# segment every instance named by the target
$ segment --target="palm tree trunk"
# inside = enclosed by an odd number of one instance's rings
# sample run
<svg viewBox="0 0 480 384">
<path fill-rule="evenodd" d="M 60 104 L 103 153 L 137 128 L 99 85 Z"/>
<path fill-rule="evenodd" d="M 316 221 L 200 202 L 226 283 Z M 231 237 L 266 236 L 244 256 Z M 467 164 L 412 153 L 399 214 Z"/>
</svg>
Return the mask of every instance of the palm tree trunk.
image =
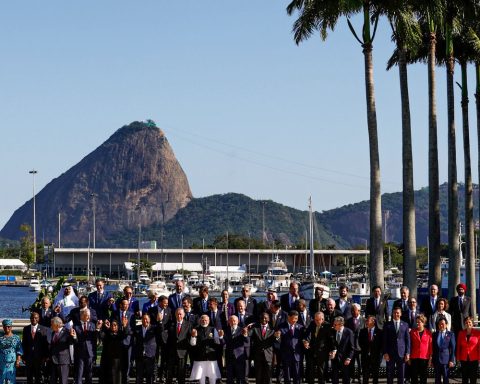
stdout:
<svg viewBox="0 0 480 384">
<path fill-rule="evenodd" d="M 384 289 L 384 264 L 383 251 L 382 228 L 381 196 L 380 179 L 380 166 L 378 144 L 377 124 L 373 75 L 373 66 L 372 47 L 371 43 L 365 43 L 363 47 L 365 66 L 366 98 L 367 104 L 367 113 L 370 159 L 370 285 L 372 287 L 377 285 Z"/>
<path fill-rule="evenodd" d="M 453 297 L 456 293 L 455 288 L 460 281 L 459 239 L 458 238 L 459 231 L 458 214 L 458 192 L 457 175 L 456 152 L 456 133 L 454 115 L 454 67 L 455 63 L 452 49 L 447 57 L 447 101 L 448 123 L 448 250 L 449 260 L 448 281 L 449 297 Z M 452 28 L 447 26 L 447 36 L 449 35 L 448 31 Z"/>
<path fill-rule="evenodd" d="M 416 244 L 415 221 L 414 189 L 413 178 L 413 165 L 410 110 L 409 103 L 408 80 L 406 57 L 406 53 L 404 49 L 399 49 L 399 63 L 398 61 L 400 83 L 402 116 L 402 140 L 403 186 L 403 234 L 404 250 L 403 273 L 403 284 L 409 287 L 411 296 L 416 297 L 417 293 L 416 264 Z"/>
<path fill-rule="evenodd" d="M 428 87 L 429 109 L 429 153 L 428 157 L 429 167 L 429 243 L 429 285 L 435 284 L 441 288 L 441 268 L 440 245 L 440 217 L 439 194 L 439 180 L 438 157 L 437 122 L 436 93 L 435 67 L 436 63 L 436 32 L 430 32 L 430 39 L 428 61 Z"/>
<path fill-rule="evenodd" d="M 465 210 L 466 232 L 466 252 L 465 256 L 466 276 L 466 281 L 468 293 L 472 300 L 472 308 L 476 310 L 476 298 L 475 257 L 474 230 L 473 205 L 473 190 L 470 151 L 469 125 L 468 110 L 468 102 L 467 64 L 465 60 L 461 62 L 462 82 L 462 99 L 461 103 L 462 109 L 463 133 L 464 151 L 465 181 Z"/>
</svg>

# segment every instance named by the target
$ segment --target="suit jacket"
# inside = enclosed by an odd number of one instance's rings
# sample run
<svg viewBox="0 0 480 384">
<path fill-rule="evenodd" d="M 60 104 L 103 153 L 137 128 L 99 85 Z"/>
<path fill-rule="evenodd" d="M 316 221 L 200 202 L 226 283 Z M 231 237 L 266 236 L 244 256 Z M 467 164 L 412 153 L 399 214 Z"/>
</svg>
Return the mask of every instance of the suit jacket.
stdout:
<svg viewBox="0 0 480 384">
<path fill-rule="evenodd" d="M 275 332 L 268 324 L 266 329 L 265 336 L 262 335 L 262 326 L 259 324 L 250 330 L 249 334 L 251 346 L 252 359 L 259 362 L 271 364 L 273 359 L 274 350 L 274 346 L 276 339 L 274 334 Z"/>
<path fill-rule="evenodd" d="M 237 303 L 240 299 L 244 300 L 246 304 L 246 309 L 245 307 L 246 312 L 250 314 L 255 317 L 257 316 L 257 303 L 256 299 L 251 296 L 245 301 L 245 298 L 241 297 L 235 299 L 234 303 L 235 313 L 237 310 Z"/>
<path fill-rule="evenodd" d="M 466 330 L 461 330 L 458 334 L 456 352 L 456 359 L 459 361 L 467 361 L 467 355 L 470 361 L 479 360 L 480 358 L 480 331 L 472 328 L 471 334 L 469 339 L 467 341 Z"/>
<path fill-rule="evenodd" d="M 442 364 L 445 365 L 452 361 L 455 365 L 456 360 L 455 357 L 455 346 L 456 346 L 454 333 L 450 331 L 446 331 L 446 333 L 442 343 L 439 346 L 439 332 L 433 333 L 432 339 L 433 353 L 432 357 L 432 361 L 434 365 Z"/>
<path fill-rule="evenodd" d="M 314 299 L 310 300 L 309 305 L 309 309 L 310 313 L 314 316 L 316 312 L 324 312 L 326 309 L 327 299 L 323 298 L 319 299 L 321 300 Z"/>
<path fill-rule="evenodd" d="M 147 329 L 144 337 L 143 332 L 143 326 L 139 325 L 134 328 L 133 333 L 133 356 L 137 359 L 142 359 L 143 357 L 147 357 L 154 358 L 156 354 L 157 348 L 157 342 L 158 334 L 160 327 L 150 325 Z"/>
<path fill-rule="evenodd" d="M 156 325 L 160 322 L 157 321 L 157 317 L 160 310 L 159 306 L 157 304 L 156 306 L 149 308 L 148 312 L 147 312 L 150 316 L 151 323 L 152 325 Z M 173 317 L 171 309 L 168 307 L 163 310 L 163 318 L 161 322 L 161 324 L 162 324 L 164 328 L 170 321 Z"/>
<path fill-rule="evenodd" d="M 219 302 L 218 305 L 218 309 L 221 313 L 221 318 L 220 316 L 222 328 L 223 329 L 225 330 L 228 326 L 228 318 L 235 313 L 234 305 L 231 303 L 227 303 Z"/>
<path fill-rule="evenodd" d="M 409 308 L 404 314 L 402 311 L 401 320 L 407 323 L 410 329 L 415 329 L 417 328 L 416 319 L 415 321 L 416 316 L 420 315 L 421 313 L 419 309 L 417 308 L 413 314 Z M 427 320 L 428 322 L 428 317 Z M 428 325 L 427 323 L 426 326 Z M 412 317 L 413 315 L 413 319 Z"/>
<path fill-rule="evenodd" d="M 168 298 L 168 305 L 171 309 L 173 313 L 174 313 L 177 308 L 182 307 L 182 302 L 181 302 L 184 297 L 187 296 L 185 293 L 181 293 L 180 295 L 180 299 L 177 298 L 177 292 L 170 294 Z"/>
<path fill-rule="evenodd" d="M 408 303 L 408 299 L 407 298 L 406 303 L 403 303 L 403 298 L 402 300 L 401 298 L 394 301 L 392 309 L 396 308 L 398 307 L 402 309 L 402 316 L 409 311 Z"/>
<path fill-rule="evenodd" d="M 74 325 L 77 325 L 81 324 L 80 315 L 80 307 L 75 307 L 70 311 L 69 315 L 66 316 L 65 322 L 67 322 L 72 321 Z M 95 323 L 97 322 L 97 314 L 96 312 L 93 308 L 89 308 L 90 312 L 90 322 Z"/>
<path fill-rule="evenodd" d="M 29 325 L 23 328 L 22 335 L 23 360 L 27 362 L 27 363 L 31 363 L 35 360 L 39 360 L 44 359 L 48 357 L 48 350 L 47 335 L 50 331 L 50 329 L 38 324 L 37 329 L 33 338 L 32 337 L 32 327 L 33 326 Z"/>
<path fill-rule="evenodd" d="M 188 321 L 183 320 L 179 334 L 177 334 L 177 323 L 175 319 L 172 320 L 164 331 L 164 338 L 167 342 L 166 347 L 170 357 L 173 358 L 185 358 L 190 347 L 190 339 L 192 327 L 192 324 Z"/>
<path fill-rule="evenodd" d="M 451 298 L 449 304 L 449 311 L 448 311 L 451 315 L 451 322 L 452 320 L 451 328 L 456 332 L 465 328 L 464 323 L 464 319 L 467 317 L 472 317 L 473 315 L 471 299 L 470 297 L 464 296 L 462 305 L 460 305 L 458 296 L 454 296 L 456 297 Z"/>
<path fill-rule="evenodd" d="M 192 311 L 198 316 L 200 317 L 203 314 L 209 311 L 208 306 L 208 296 L 207 299 L 205 301 L 205 310 L 203 305 L 204 301 L 201 297 L 197 297 L 193 299 Z"/>
<path fill-rule="evenodd" d="M 283 294 L 280 298 L 281 309 L 283 310 L 287 313 L 291 310 L 297 310 L 297 307 L 298 301 L 301 297 L 302 298 L 301 296 L 297 297 L 295 302 L 293 306 L 291 306 L 289 293 L 285 293 L 287 294 Z"/>
<path fill-rule="evenodd" d="M 342 314 L 342 317 L 346 320 L 347 320 L 352 317 L 352 305 L 350 300 L 348 298 L 343 308 L 343 311 L 340 307 L 340 299 L 336 299 L 335 301 L 336 305 L 335 308 L 339 310 Z"/>
<path fill-rule="evenodd" d="M 241 328 L 243 328 L 248 325 L 255 322 L 255 320 L 254 316 L 250 313 L 246 312 L 243 316 L 243 319 L 242 317 L 239 313 L 235 313 L 235 316 L 237 316 L 239 320 L 238 326 Z"/>
<path fill-rule="evenodd" d="M 217 347 L 219 344 L 219 340 L 215 336 L 215 328 L 211 326 L 204 327 L 198 326 L 196 328 L 197 332 L 196 343 L 193 349 L 193 356 L 195 361 L 217 361 Z"/>
<path fill-rule="evenodd" d="M 304 340 L 309 341 L 309 349 L 313 355 L 313 359 L 317 362 L 322 361 L 326 361 L 328 358 L 328 354 L 334 349 L 333 342 L 333 335 L 332 330 L 329 324 L 323 323 L 317 333 L 316 329 L 316 325 L 314 321 L 312 321 L 309 326 L 306 330 L 304 336 Z"/>
<path fill-rule="evenodd" d="M 232 361 L 242 359 L 248 359 L 250 350 L 250 341 L 248 336 L 243 336 L 241 327 L 238 325 L 234 332 L 232 333 L 231 327 L 227 327 L 223 339 L 223 343 L 225 346 L 225 359 L 228 361 Z"/>
<path fill-rule="evenodd" d="M 127 327 L 123 327 L 121 317 L 121 312 L 120 310 L 116 310 L 113 315 L 111 320 L 116 319 L 119 323 L 119 330 L 123 331 L 125 333 L 125 337 L 122 342 L 125 347 L 130 347 L 131 345 L 131 339 L 132 329 L 134 329 L 136 325 L 136 321 L 134 313 L 129 311 L 126 312 L 126 316 L 128 320 L 128 324 Z"/>
<path fill-rule="evenodd" d="M 403 359 L 406 354 L 410 354 L 410 337 L 408 324 L 400 320 L 399 328 L 398 333 L 396 332 L 394 322 L 392 321 L 386 324 L 383 330 L 383 353 L 389 355 L 391 359 Z"/>
<path fill-rule="evenodd" d="M 51 324 L 51 319 L 58 316 L 59 315 L 50 308 L 44 313 L 43 309 L 41 308 L 35 308 L 33 311 L 39 314 L 40 319 L 39 320 L 39 324 L 48 328 L 50 328 Z"/>
<path fill-rule="evenodd" d="M 420 311 L 428 318 L 426 319 L 430 319 L 431 315 L 436 311 L 436 307 L 433 307 L 432 309 L 431 302 L 431 297 L 430 295 L 426 297 L 425 297 L 421 303 L 420 307 Z M 437 300 L 441 297 L 437 296 L 436 300 L 439 301 Z M 436 302 L 435 300 L 435 304 L 436 306 Z"/>
<path fill-rule="evenodd" d="M 101 295 L 96 291 L 94 292 L 89 293 L 88 297 L 88 301 L 89 307 L 94 309 L 99 317 L 102 315 L 103 307 L 110 297 L 112 297 L 110 293 L 105 291 Z"/>
<path fill-rule="evenodd" d="M 192 329 L 196 327 L 198 324 L 198 320 L 199 316 L 193 312 L 193 310 L 189 312 L 185 312 L 185 317 L 184 319 L 190 323 L 192 327 Z M 172 321 L 176 319 L 172 318 Z"/>
<path fill-rule="evenodd" d="M 268 312 L 270 317 L 270 319 L 269 324 L 272 329 L 277 330 L 281 325 L 287 321 L 287 316 L 286 312 L 281 309 L 280 309 L 278 313 L 276 315 L 274 321 L 274 316 L 271 311 Z"/>
<path fill-rule="evenodd" d="M 96 353 L 97 333 L 95 326 L 92 322 L 87 322 L 87 331 L 85 332 L 82 327 L 81 323 L 73 327 L 76 333 L 76 338 L 74 338 L 74 360 L 80 359 L 96 357 Z"/>
<path fill-rule="evenodd" d="M 128 310 L 136 314 L 140 312 L 140 305 L 138 299 L 137 299 L 134 297 L 132 297 L 129 304 Z M 116 303 L 115 302 L 117 308 L 120 308 L 120 303 L 124 298 L 122 297 L 117 300 Z"/>
<path fill-rule="evenodd" d="M 377 308 L 375 308 L 375 300 L 372 296 L 366 301 L 365 312 L 365 319 L 370 315 L 375 316 L 376 320 L 376 326 L 382 330 L 384 325 L 388 320 L 388 303 L 385 298 L 381 296 L 379 304 Z"/>
<path fill-rule="evenodd" d="M 432 355 L 432 335 L 430 331 L 425 328 L 421 338 L 418 329 L 410 329 L 411 348 L 410 359 L 414 359 L 418 358 L 425 359 L 429 359 Z"/>
<path fill-rule="evenodd" d="M 312 321 L 312 319 L 309 312 L 308 313 L 308 309 L 306 310 L 305 321 L 302 317 L 302 314 L 303 313 L 299 312 L 298 323 L 302 325 L 305 329 L 308 328 L 308 327 Z"/>
<path fill-rule="evenodd" d="M 365 327 L 365 319 L 361 316 L 355 321 L 354 317 L 350 317 L 345 323 L 345 327 L 349 328 L 353 332 L 354 338 L 354 343 L 353 343 L 355 352 L 356 351 L 360 351 L 360 347 L 358 339 L 359 335 L 361 329 Z"/>
<path fill-rule="evenodd" d="M 70 345 L 73 344 L 73 338 L 64 326 L 59 332 L 57 338 L 54 332 L 50 332 L 47 336 L 47 341 L 49 345 L 49 350 L 52 362 L 55 364 L 60 365 L 70 364 Z"/>
<path fill-rule="evenodd" d="M 328 310 L 327 309 L 324 313 L 324 316 L 325 322 L 329 324 L 332 328 L 333 327 L 334 319 L 337 317 L 342 317 L 342 313 L 336 308 L 334 308 L 333 312 L 328 312 Z"/>
<path fill-rule="evenodd" d="M 219 330 L 223 328 L 221 316 L 222 314 L 222 312 L 218 310 L 217 311 L 215 314 L 211 311 L 210 310 L 205 314 L 207 314 L 210 320 L 210 321 L 209 325 L 213 327 L 217 330 Z"/>
<path fill-rule="evenodd" d="M 296 323 L 294 327 L 293 336 L 290 329 L 290 324 L 287 322 L 280 326 L 279 330 L 281 334 L 279 345 L 280 349 L 280 353 L 282 361 L 289 362 L 293 360 L 298 362 L 302 361 L 304 352 L 303 345 L 304 328 L 300 324 Z"/>
<path fill-rule="evenodd" d="M 362 352 L 361 354 L 362 360 L 367 361 L 380 357 L 383 351 L 383 331 L 377 327 L 375 327 L 373 333 L 373 337 L 371 340 L 369 337 L 369 328 L 361 328 L 358 338 L 358 342 Z"/>
<path fill-rule="evenodd" d="M 354 354 L 354 338 L 352 330 L 344 326 L 340 341 L 340 342 L 337 341 L 336 336 L 337 332 L 333 331 L 334 336 L 334 340 L 333 344 L 334 350 L 336 350 L 335 360 L 343 363 L 347 359 L 352 359 Z"/>
</svg>

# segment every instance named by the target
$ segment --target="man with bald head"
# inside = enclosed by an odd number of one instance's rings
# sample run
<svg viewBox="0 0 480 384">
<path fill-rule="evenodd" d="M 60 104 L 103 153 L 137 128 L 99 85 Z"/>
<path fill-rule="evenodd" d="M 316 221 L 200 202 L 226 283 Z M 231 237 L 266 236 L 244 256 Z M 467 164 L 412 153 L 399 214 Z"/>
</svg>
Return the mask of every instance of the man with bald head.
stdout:
<svg viewBox="0 0 480 384">
<path fill-rule="evenodd" d="M 327 303 L 326 308 L 324 312 L 324 319 L 326 323 L 330 325 L 330 327 L 333 327 L 335 317 L 342 316 L 342 312 L 336 308 L 336 303 L 334 299 L 330 298 L 328 300 L 327 298 Z"/>
</svg>

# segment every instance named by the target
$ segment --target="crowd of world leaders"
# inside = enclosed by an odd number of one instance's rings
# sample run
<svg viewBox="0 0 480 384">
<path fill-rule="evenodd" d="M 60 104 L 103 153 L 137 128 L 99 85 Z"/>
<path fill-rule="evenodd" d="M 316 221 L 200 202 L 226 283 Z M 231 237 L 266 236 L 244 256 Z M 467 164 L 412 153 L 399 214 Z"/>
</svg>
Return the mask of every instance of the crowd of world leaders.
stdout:
<svg viewBox="0 0 480 384">
<path fill-rule="evenodd" d="M 364 309 L 350 300 L 347 286 L 339 287 L 339 298 L 324 298 L 322 288 L 315 289 L 315 298 L 307 302 L 299 295 L 299 283 L 290 283 L 289 292 L 277 297 L 276 291 L 268 290 L 264 299 L 258 301 L 251 296 L 249 284 L 242 287 L 242 296 L 231 302 L 227 291 L 223 291 L 220 299 L 209 296 L 208 287 L 202 287 L 197 298 L 184 294 L 184 283 L 177 280 L 174 292 L 167 297 L 150 294 L 149 300 L 141 307 L 129 285 L 123 291 L 123 297 L 116 300 L 104 290 L 105 282 L 98 278 L 95 291 L 79 298 L 71 286 L 65 286 L 55 298 L 44 296 L 38 308 L 32 308 L 29 325 L 24 327 L 21 338 L 12 332 L 12 321 L 5 318 L 2 323 L 5 334 L 0 336 L 0 383 L 16 384 L 17 367 L 24 364 L 28 384 L 45 382 L 66 384 L 72 375 L 75 384 L 91 384 L 94 372 L 99 375 L 100 383 L 126 384 L 133 375 L 137 384 L 171 383 L 175 380 L 181 384 L 190 379 L 213 384 L 223 378 L 228 383 L 244 383 L 251 377 L 258 383 L 282 382 L 298 384 L 302 382 L 323 384 L 327 382 L 348 384 L 352 381 L 377 384 L 381 363 L 385 360 L 387 384 L 409 382 L 425 384 L 429 367 L 433 367 L 435 382 L 448 384 L 451 371 L 461 372 L 462 384 L 476 384 L 480 350 L 480 332 L 474 328 L 473 309 L 464 284 L 456 286 L 457 296 L 447 299 L 438 296 L 438 286 L 429 286 L 429 296 L 420 303 L 410 295 L 407 287 L 401 287 L 401 297 L 390 307 L 380 287 L 373 287 Z"/>
</svg>

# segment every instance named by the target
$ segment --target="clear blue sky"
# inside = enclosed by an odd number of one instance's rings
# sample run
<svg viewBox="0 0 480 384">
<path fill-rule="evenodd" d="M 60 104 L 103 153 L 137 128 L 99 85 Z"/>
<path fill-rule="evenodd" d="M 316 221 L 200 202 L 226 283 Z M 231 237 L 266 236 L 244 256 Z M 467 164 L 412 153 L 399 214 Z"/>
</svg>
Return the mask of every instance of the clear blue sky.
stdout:
<svg viewBox="0 0 480 384">
<path fill-rule="evenodd" d="M 4 225 L 13 212 L 32 196 L 32 177 L 27 171 L 37 168 L 36 185 L 37 191 L 78 162 L 122 126 L 136 120 L 152 119 L 163 129 L 188 177 L 193 194 L 197 197 L 230 192 L 243 193 L 256 199 L 269 199 L 301 209 L 307 209 L 307 197 L 312 194 L 314 209 L 320 211 L 369 198 L 369 166 L 362 51 L 342 20 L 325 43 L 317 35 L 299 46 L 294 45 L 291 29 L 294 19 L 285 13 L 286 1 L 191 1 L 172 2 L 153 0 L 136 1 L 114 0 L 71 2 L 52 0 L 47 2 L 29 1 L 4 2 L 0 7 L 1 54 L 0 87 L 0 117 L 1 125 L 0 158 L 2 178 L 0 193 L 0 228 Z M 374 44 L 375 80 L 382 177 L 382 192 L 401 191 L 401 126 L 397 69 L 386 73 L 385 64 L 393 49 L 388 25 L 382 22 Z M 415 187 L 420 188 L 428 184 L 427 163 L 428 135 L 426 66 L 416 64 L 409 73 L 413 128 Z M 445 70 L 441 68 L 437 71 L 441 181 L 446 181 L 447 165 Z M 477 161 L 473 70 L 470 73 L 470 115 L 473 164 Z M 463 163 L 459 90 L 456 88 L 459 180 L 463 179 Z"/>
</svg>

